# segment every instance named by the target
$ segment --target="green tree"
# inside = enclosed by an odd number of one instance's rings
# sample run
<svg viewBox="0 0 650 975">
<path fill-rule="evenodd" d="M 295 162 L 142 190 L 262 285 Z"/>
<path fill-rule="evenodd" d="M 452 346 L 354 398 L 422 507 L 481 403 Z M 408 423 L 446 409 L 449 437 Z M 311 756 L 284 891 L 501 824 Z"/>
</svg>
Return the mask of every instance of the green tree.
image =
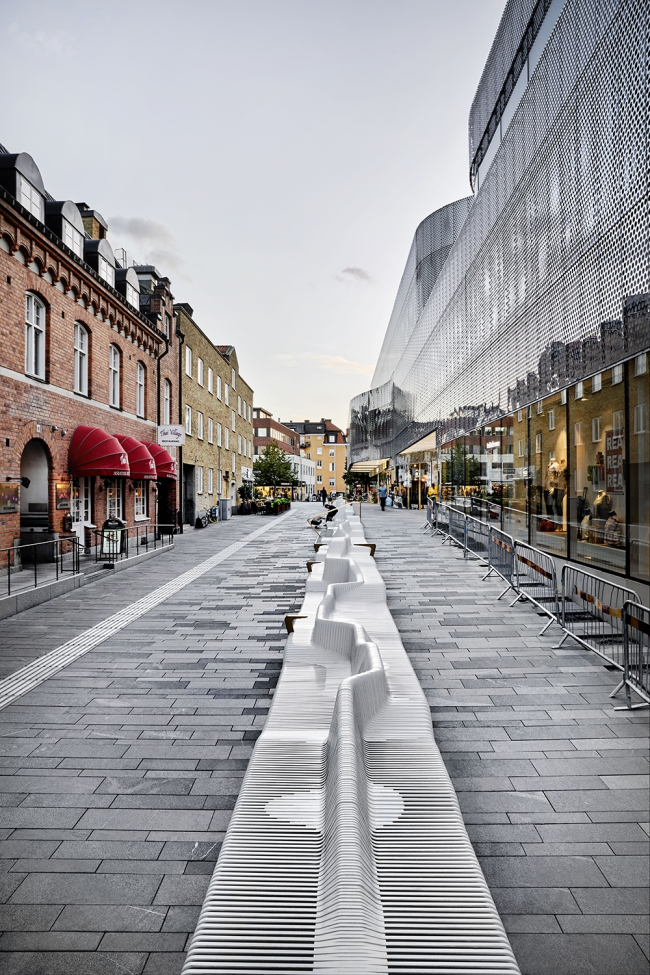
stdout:
<svg viewBox="0 0 650 975">
<path fill-rule="evenodd" d="M 267 445 L 254 463 L 255 485 L 276 487 L 283 484 L 295 485 L 299 483 L 295 476 L 292 465 L 282 449 L 278 447 L 277 442 L 273 441 Z"/>
</svg>

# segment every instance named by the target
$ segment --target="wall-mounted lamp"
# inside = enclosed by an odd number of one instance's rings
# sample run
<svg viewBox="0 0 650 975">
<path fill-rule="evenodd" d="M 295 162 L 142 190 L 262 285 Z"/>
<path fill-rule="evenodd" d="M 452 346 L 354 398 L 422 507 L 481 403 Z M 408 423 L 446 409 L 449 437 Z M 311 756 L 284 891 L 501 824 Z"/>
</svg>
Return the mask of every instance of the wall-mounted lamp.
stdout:
<svg viewBox="0 0 650 975">
<path fill-rule="evenodd" d="M 55 432 L 59 429 L 58 426 L 54 425 L 51 427 L 51 431 L 54 432 Z"/>
<path fill-rule="evenodd" d="M 67 431 L 63 430 L 61 430 L 61 435 L 63 439 L 67 434 Z"/>
<path fill-rule="evenodd" d="M 23 476 L 6 476 L 4 480 L 8 482 L 13 481 L 20 482 L 21 486 L 27 489 L 30 485 L 31 481 L 29 477 Z"/>
</svg>

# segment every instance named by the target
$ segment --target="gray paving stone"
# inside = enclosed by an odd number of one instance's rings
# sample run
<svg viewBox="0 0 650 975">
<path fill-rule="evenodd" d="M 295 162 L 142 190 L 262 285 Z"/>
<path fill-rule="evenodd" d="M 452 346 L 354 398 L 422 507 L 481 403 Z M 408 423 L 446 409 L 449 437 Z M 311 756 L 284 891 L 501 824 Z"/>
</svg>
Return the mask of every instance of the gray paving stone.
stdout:
<svg viewBox="0 0 650 975">
<path fill-rule="evenodd" d="M 102 936 L 97 933 L 88 932 L 42 931 L 32 930 L 28 932 L 9 931 L 0 935 L 0 952 L 12 952 L 55 951 L 61 952 L 92 951 L 98 948 Z"/>
<path fill-rule="evenodd" d="M 160 884 L 160 877 L 141 877 L 129 875 L 110 876 L 106 875 L 68 874 L 32 874 L 25 877 L 20 887 L 13 893 L 10 902 L 28 904 L 91 904 L 120 905 L 125 903 L 142 904 L 151 904 Z"/>
<path fill-rule="evenodd" d="M 167 908 L 144 907 L 140 905 L 111 905 L 110 912 L 104 906 L 82 905 L 68 905 L 63 908 L 48 908 L 43 906 L 24 908 L 8 904 L 7 909 L 22 909 L 41 912 L 51 910 L 60 912 L 53 925 L 55 930 L 108 932 L 106 931 L 153 932 L 160 931 L 166 920 Z"/>
<path fill-rule="evenodd" d="M 0 931 L 4 932 L 13 931 L 25 932 L 38 931 L 46 931 L 50 929 L 63 909 L 61 905 L 51 906 L 37 905 L 39 906 L 27 905 L 0 904 Z M 72 930 L 80 930 L 76 928 Z"/>
<path fill-rule="evenodd" d="M 632 936 L 610 934 L 526 934 L 512 932 L 510 939 L 523 975 L 549 975 L 549 958 L 555 961 L 563 975 L 595 975 L 600 972 L 609 975 L 647 975 L 648 964 L 647 959 Z"/>
<path fill-rule="evenodd" d="M 147 959 L 146 953 L 117 953 L 113 954 L 94 952 L 52 952 L 46 951 L 36 952 L 7 952 L 2 956 L 3 975 L 104 975 L 127 972 L 131 975 L 141 975 Z"/>
</svg>

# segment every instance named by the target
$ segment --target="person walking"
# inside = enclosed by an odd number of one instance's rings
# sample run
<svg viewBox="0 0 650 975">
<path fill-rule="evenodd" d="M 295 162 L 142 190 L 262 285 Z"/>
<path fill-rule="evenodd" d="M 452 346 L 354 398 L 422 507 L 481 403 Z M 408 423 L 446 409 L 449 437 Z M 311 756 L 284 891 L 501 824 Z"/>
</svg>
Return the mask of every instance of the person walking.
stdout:
<svg viewBox="0 0 650 975">
<path fill-rule="evenodd" d="M 325 488 L 321 488 L 320 495 L 323 506 L 326 506 L 327 498 L 327 493 Z"/>
<path fill-rule="evenodd" d="M 378 494 L 381 510 L 384 511 L 386 506 L 387 488 L 385 484 L 381 484 L 378 489 Z"/>
</svg>

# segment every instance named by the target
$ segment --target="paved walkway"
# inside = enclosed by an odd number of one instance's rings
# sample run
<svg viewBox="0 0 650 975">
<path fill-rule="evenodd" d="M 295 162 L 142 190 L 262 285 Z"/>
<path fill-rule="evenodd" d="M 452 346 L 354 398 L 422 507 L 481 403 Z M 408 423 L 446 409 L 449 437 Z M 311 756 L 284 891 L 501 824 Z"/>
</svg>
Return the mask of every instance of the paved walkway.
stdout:
<svg viewBox="0 0 650 975">
<path fill-rule="evenodd" d="M 268 523 L 268 531 L 0 713 L 0 931 L 0 969 L 4 975 L 92 974 L 171 975 L 180 971 L 186 942 L 193 930 L 252 748 L 263 724 L 281 665 L 285 636 L 282 617 L 300 604 L 313 537 L 305 525 L 306 504 L 277 519 L 241 518 L 178 538 L 176 550 L 7 620 L 0 631 L 0 653 L 7 673 L 43 654 Z"/>
<path fill-rule="evenodd" d="M 597 656 L 568 641 L 561 650 L 553 650 L 560 632 L 554 625 L 544 637 L 537 636 L 544 622 L 529 603 L 510 608 L 508 599 L 495 602 L 502 587 L 495 581 L 480 582 L 485 572 L 477 562 L 463 562 L 461 551 L 417 532 L 424 513 L 364 506 L 362 515 L 367 538 L 377 543 L 376 560 L 388 587 L 389 605 L 431 706 L 436 738 L 456 788 L 469 832 L 524 975 L 648 975 L 648 712 L 616 712 L 609 694 L 620 676 L 604 667 Z"/>
</svg>

